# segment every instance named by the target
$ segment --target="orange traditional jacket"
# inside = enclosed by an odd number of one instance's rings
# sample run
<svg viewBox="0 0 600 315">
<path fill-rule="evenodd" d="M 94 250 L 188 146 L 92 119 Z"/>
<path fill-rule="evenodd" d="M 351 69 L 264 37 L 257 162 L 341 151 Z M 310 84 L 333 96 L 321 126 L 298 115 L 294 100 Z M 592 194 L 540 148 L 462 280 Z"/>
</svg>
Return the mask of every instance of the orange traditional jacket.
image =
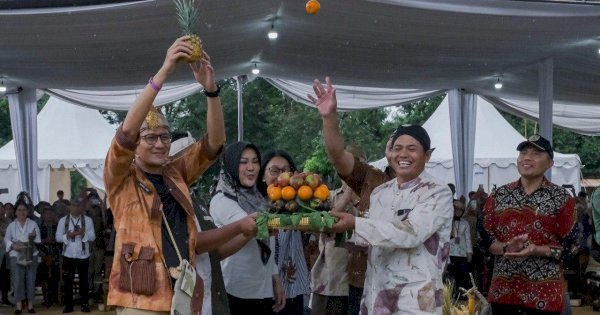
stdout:
<svg viewBox="0 0 600 315">
<path fill-rule="evenodd" d="M 173 294 L 171 279 L 165 266 L 162 251 L 161 225 L 162 221 L 162 203 L 152 184 L 141 170 L 133 163 L 136 143 L 128 140 L 119 127 L 107 154 L 104 169 L 104 181 L 108 199 L 114 215 L 114 226 L 116 230 L 115 253 L 109 281 L 108 305 L 134 308 L 157 311 L 170 311 Z M 163 177 L 173 196 L 186 211 L 189 240 L 188 250 L 191 264 L 195 266 L 196 221 L 188 187 L 213 163 L 222 148 L 211 149 L 206 134 L 203 139 L 197 142 L 171 159 L 163 168 Z M 195 297 L 202 305 L 202 296 Z"/>
</svg>

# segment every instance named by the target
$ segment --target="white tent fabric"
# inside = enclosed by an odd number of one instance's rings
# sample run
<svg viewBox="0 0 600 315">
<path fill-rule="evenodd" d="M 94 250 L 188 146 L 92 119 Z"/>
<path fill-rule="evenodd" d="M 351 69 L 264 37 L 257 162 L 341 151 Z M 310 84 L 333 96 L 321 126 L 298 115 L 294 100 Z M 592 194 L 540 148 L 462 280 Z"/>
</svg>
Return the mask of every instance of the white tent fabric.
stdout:
<svg viewBox="0 0 600 315">
<path fill-rule="evenodd" d="M 600 99 L 598 85 L 597 30 L 600 26 L 600 5 L 573 2 L 450 0 L 350 0 L 324 3 L 319 15 L 306 15 L 301 4 L 268 0 L 202 2 L 199 32 L 217 70 L 217 78 L 227 78 L 247 74 L 257 63 L 267 77 L 308 83 L 315 77 L 332 75 L 337 85 L 372 87 L 434 92 L 442 90 L 463 89 L 476 94 L 507 99 L 532 100 L 537 99 L 539 64 L 541 60 L 553 59 L 554 98 L 558 103 L 597 105 Z M 51 1 L 42 8 L 24 10 L 0 4 L 3 29 L 0 38 L 3 44 L 0 60 L 3 65 L 3 78 L 8 87 L 45 88 L 59 95 L 61 89 L 68 89 L 74 94 L 103 94 L 89 91 L 124 91 L 128 98 L 105 102 L 93 95 L 97 105 L 126 108 L 135 94 L 160 65 L 166 49 L 178 34 L 173 5 L 171 1 L 137 1 L 118 5 L 53 7 Z M 173 84 L 188 84 L 192 80 L 189 70 L 180 67 L 169 80 Z M 273 24 L 281 35 L 276 41 L 269 41 L 265 35 Z M 506 87 L 497 91 L 491 86 L 500 75 Z M 564 123 L 570 128 L 577 129 L 577 121 L 571 120 Z M 8 5 L 22 1 L 9 1 Z M 173 91 L 180 96 L 186 93 Z"/>
<path fill-rule="evenodd" d="M 476 190 L 479 185 L 483 185 L 484 189 L 489 192 L 495 186 L 499 186 L 515 180 L 519 177 L 516 165 L 517 152 L 516 148 L 525 138 L 512 127 L 489 102 L 478 96 L 477 102 L 475 145 L 472 186 L 470 190 Z M 426 167 L 428 172 L 442 180 L 449 183 L 455 183 L 454 164 L 450 132 L 449 106 L 448 98 L 445 98 L 438 108 L 423 126 L 429 133 L 434 151 L 431 159 Z M 579 157 L 575 154 L 562 154 L 555 151 L 554 166 L 552 170 L 552 181 L 558 185 L 568 184 L 573 185 L 576 191 L 580 191 L 580 173 L 581 163 Z M 388 162 L 383 158 L 372 163 L 375 167 L 384 167 Z"/>
<path fill-rule="evenodd" d="M 600 112 L 596 106 L 558 103 L 553 103 L 553 123 L 564 128 L 581 134 L 590 135 L 600 135 Z M 534 120 L 538 120 L 539 116 L 539 107 L 537 101 L 517 100 L 482 96 L 488 101 L 496 107 L 502 110 L 518 116 L 525 117 Z"/>
<path fill-rule="evenodd" d="M 26 88 L 21 93 L 9 95 L 9 103 L 11 126 L 14 139 L 10 144 L 15 143 L 9 147 L 13 149 L 13 158 L 22 166 L 22 171 L 18 173 L 19 191 L 28 191 L 34 203 L 39 201 L 40 193 L 37 188 L 38 175 L 35 169 L 35 163 L 38 157 L 38 149 L 35 142 L 30 141 L 30 139 L 37 137 L 37 126 L 35 113 L 37 113 L 37 101 L 36 94 L 34 89 Z"/>
<path fill-rule="evenodd" d="M 199 33 L 216 69 L 218 78 L 229 78 L 250 73 L 255 63 L 266 77 L 309 83 L 313 78 L 331 75 L 338 85 L 437 91 L 461 88 L 481 95 L 532 100 L 537 97 L 538 62 L 549 57 L 554 59 L 555 101 L 570 104 L 598 104 L 600 97 L 598 86 L 597 30 L 600 26 L 600 6 L 587 2 L 569 3 L 534 1 L 430 0 L 354 0 L 325 2 L 317 15 L 308 15 L 304 10 L 304 3 L 266 0 L 226 0 L 201 2 Z M 54 8 L 49 0 L 45 8 L 24 10 L 0 8 L 3 31 L 0 35 L 4 82 L 11 87 L 108 91 L 139 90 L 161 65 L 166 50 L 179 33 L 172 1 L 140 1 L 120 6 L 74 6 Z M 188 84 L 194 81 L 186 66 L 181 66 L 168 81 L 173 84 Z M 280 38 L 271 42 L 266 35 L 273 21 Z M 494 82 L 500 74 L 505 86 L 500 92 L 492 87 Z"/>
<path fill-rule="evenodd" d="M 436 91 L 413 89 L 402 89 L 380 88 L 352 86 L 339 85 L 334 82 L 339 110 L 352 110 L 368 108 L 374 108 L 400 105 L 416 101 L 438 95 L 444 93 L 444 90 L 434 90 Z M 309 94 L 314 95 L 314 91 L 311 84 L 297 82 L 288 80 L 273 78 L 267 78 L 267 81 L 292 98 L 297 101 L 307 105 L 314 106 L 307 96 Z M 325 86 L 325 78 L 319 79 Z"/>
<path fill-rule="evenodd" d="M 95 187 L 103 190 L 101 172 L 107 150 L 116 130 L 104 119 L 98 111 L 71 104 L 51 96 L 37 118 L 37 127 L 39 131 L 37 135 L 37 144 L 38 158 L 37 171 L 40 200 L 48 200 L 53 192 L 48 192 L 49 186 L 50 168 L 76 168 Z M 17 194 L 21 190 L 14 142 L 12 140 L 0 149 L 0 178 L 9 179 L 0 186 L 9 185 L 9 194 L 0 194 L 0 202 L 14 202 Z"/>
<path fill-rule="evenodd" d="M 475 94 L 466 93 L 462 90 L 451 90 L 447 95 L 449 105 L 450 127 L 453 160 L 458 162 L 454 166 L 454 171 L 456 191 L 457 195 L 466 195 L 472 185 L 473 177 L 469 175 L 473 173 L 474 151 L 476 128 L 476 101 L 477 99 Z"/>
<path fill-rule="evenodd" d="M 140 92 L 140 89 L 130 90 L 108 91 L 72 90 L 45 89 L 49 94 L 57 96 L 71 103 L 92 108 L 119 111 L 126 111 L 134 102 Z M 198 92 L 203 88 L 199 83 L 190 83 L 192 84 L 170 85 L 165 85 L 157 96 L 154 105 L 159 106 L 174 102 L 185 97 Z"/>
</svg>

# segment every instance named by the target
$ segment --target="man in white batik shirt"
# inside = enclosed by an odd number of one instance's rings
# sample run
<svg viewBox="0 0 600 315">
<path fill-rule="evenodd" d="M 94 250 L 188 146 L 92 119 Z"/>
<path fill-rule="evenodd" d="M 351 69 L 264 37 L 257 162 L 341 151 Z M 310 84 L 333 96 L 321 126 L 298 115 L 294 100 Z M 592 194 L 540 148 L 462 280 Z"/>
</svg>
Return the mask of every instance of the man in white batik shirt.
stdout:
<svg viewBox="0 0 600 315">
<path fill-rule="evenodd" d="M 360 314 L 441 314 L 443 281 L 442 274 L 449 255 L 450 240 L 453 212 L 451 191 L 445 183 L 423 172 L 425 164 L 431 155 L 430 140 L 425 130 L 420 125 L 400 126 L 392 136 L 390 152 L 390 164 L 397 177 L 373 189 L 370 200 L 369 216 L 362 218 L 343 213 L 336 214 L 340 219 L 332 228 L 336 233 L 354 228 L 355 244 L 369 247 L 368 262 L 363 297 L 360 308 Z"/>
<path fill-rule="evenodd" d="M 452 215 L 452 200 L 450 191 L 446 184 L 425 173 L 421 173 L 418 177 L 401 184 L 395 179 L 376 188 L 371 195 L 371 207 L 369 211 L 369 218 L 355 218 L 356 245 L 369 246 L 368 263 L 363 298 L 361 305 L 361 315 L 382 313 L 388 314 L 441 314 L 443 281 L 442 274 L 448 257 Z"/>
<path fill-rule="evenodd" d="M 433 151 L 430 139 L 425 129 L 416 125 L 399 126 L 385 145 L 390 172 L 379 171 L 360 161 L 344 148 L 336 113 L 337 105 L 335 91 L 328 76 L 325 87 L 316 79 L 313 84 L 316 97 L 309 94 L 309 98 L 318 109 L 323 121 L 323 135 L 328 156 L 341 178 L 360 196 L 373 182 L 379 184 L 370 193 L 368 216 L 358 217 L 348 213 L 330 213 L 339 218 L 333 227 L 334 233 L 353 229 L 357 245 L 368 246 L 368 261 L 364 289 L 360 306 L 360 315 L 387 314 L 442 314 L 442 274 L 449 255 L 450 235 L 453 216 L 452 194 L 448 185 L 423 172 Z M 387 176 L 395 173 L 395 177 Z"/>
</svg>

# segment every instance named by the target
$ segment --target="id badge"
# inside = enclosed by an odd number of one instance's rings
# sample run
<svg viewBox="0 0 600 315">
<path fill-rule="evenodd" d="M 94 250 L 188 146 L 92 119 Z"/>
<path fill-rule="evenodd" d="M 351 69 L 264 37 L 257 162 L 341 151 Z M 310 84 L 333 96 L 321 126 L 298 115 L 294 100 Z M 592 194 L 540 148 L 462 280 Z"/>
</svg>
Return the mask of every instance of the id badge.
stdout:
<svg viewBox="0 0 600 315">
<path fill-rule="evenodd" d="M 183 278 L 181 282 L 181 290 L 191 297 L 193 297 L 194 290 L 196 282 L 196 273 L 195 268 L 192 267 L 190 263 L 186 261 L 182 275 Z"/>
</svg>

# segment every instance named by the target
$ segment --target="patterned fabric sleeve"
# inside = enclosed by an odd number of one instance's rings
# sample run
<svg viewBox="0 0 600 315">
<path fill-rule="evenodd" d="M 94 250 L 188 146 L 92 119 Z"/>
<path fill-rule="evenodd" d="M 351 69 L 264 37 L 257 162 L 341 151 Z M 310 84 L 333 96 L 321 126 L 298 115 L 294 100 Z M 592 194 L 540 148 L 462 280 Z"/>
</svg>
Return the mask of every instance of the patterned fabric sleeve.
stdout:
<svg viewBox="0 0 600 315">
<path fill-rule="evenodd" d="M 488 197 L 483 208 L 483 212 L 478 215 L 477 224 L 477 229 L 480 235 L 480 246 L 487 251 L 495 239 L 494 230 L 497 224 L 497 219 L 495 215 L 495 195 L 491 195 L 493 196 Z"/>
<path fill-rule="evenodd" d="M 354 160 L 354 166 L 352 171 L 350 175 L 346 177 L 338 173 L 343 181 L 358 195 L 360 195 L 365 179 L 369 165 L 365 163 L 360 161 L 356 156 L 353 156 Z"/>
<path fill-rule="evenodd" d="M 578 240 L 579 230 L 579 226 L 577 223 L 577 214 L 575 208 L 576 203 L 574 198 L 570 197 L 565 202 L 559 213 L 558 221 L 558 227 L 557 231 L 560 238 L 560 242 L 562 249 L 561 261 L 567 261 L 574 258 L 577 255 L 579 247 Z"/>
</svg>

